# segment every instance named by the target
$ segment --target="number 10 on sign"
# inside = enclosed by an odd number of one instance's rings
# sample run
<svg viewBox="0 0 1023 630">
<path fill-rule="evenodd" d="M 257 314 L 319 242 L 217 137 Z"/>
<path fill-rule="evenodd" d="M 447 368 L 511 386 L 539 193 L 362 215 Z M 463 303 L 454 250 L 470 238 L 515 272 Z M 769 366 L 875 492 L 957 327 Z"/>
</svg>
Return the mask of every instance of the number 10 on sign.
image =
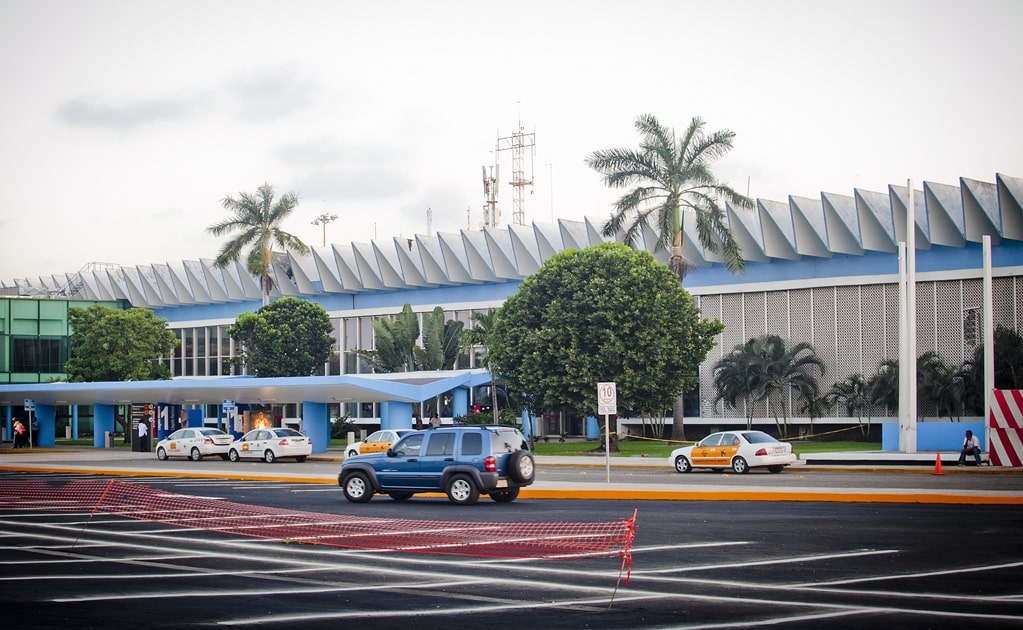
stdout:
<svg viewBox="0 0 1023 630">
<path fill-rule="evenodd" d="M 604 429 L 607 482 L 610 483 L 610 445 L 609 416 L 617 413 L 617 401 L 616 386 L 615 382 L 602 382 L 597 385 L 598 407 L 598 415 L 604 415 Z"/>
</svg>

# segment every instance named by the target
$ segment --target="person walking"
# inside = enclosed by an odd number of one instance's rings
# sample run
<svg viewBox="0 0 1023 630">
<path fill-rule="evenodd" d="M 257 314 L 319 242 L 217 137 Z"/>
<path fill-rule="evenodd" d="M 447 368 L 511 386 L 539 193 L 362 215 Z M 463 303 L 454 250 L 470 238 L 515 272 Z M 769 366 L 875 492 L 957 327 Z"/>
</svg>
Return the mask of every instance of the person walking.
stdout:
<svg viewBox="0 0 1023 630">
<path fill-rule="evenodd" d="M 140 420 L 137 426 L 138 438 L 142 452 L 150 452 L 150 440 L 148 436 L 148 424 L 144 421 Z"/>
<path fill-rule="evenodd" d="M 25 437 L 26 427 L 21 421 L 16 419 L 13 426 L 13 448 L 23 448 L 25 445 Z"/>
</svg>

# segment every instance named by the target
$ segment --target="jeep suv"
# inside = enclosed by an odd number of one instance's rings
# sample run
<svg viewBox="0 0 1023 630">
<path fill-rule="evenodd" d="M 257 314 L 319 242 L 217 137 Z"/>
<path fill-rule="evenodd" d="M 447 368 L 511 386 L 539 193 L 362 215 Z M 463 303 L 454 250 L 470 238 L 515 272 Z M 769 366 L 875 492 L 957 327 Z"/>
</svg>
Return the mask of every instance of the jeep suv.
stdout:
<svg viewBox="0 0 1023 630">
<path fill-rule="evenodd" d="M 348 501 L 366 502 L 379 492 L 399 501 L 406 500 L 416 493 L 429 492 L 445 492 L 451 502 L 461 505 L 474 504 L 482 493 L 499 502 L 511 502 L 518 496 L 520 487 L 531 484 L 534 479 L 534 458 L 523 435 L 515 428 L 504 426 L 463 425 L 437 428 L 406 434 L 385 452 L 345 458 L 337 480 Z"/>
</svg>

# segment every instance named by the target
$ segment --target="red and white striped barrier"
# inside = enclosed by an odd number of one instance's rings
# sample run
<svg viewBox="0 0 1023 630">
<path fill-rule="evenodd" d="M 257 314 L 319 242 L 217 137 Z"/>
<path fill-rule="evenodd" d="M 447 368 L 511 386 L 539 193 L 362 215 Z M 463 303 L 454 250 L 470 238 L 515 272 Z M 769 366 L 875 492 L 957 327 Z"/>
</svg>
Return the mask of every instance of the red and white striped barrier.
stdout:
<svg viewBox="0 0 1023 630">
<path fill-rule="evenodd" d="M 994 390 L 994 403 L 991 408 L 991 415 L 989 419 L 989 448 L 991 464 L 999 466 L 1019 467 L 1023 466 L 1023 390 Z"/>
</svg>

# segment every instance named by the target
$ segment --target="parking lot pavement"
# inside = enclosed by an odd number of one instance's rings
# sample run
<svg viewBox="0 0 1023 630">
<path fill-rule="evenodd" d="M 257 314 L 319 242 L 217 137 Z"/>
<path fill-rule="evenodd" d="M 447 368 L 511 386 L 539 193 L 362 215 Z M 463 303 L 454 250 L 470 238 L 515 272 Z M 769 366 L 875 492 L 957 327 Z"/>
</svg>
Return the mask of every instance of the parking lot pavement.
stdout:
<svg viewBox="0 0 1023 630">
<path fill-rule="evenodd" d="M 987 466 L 945 469 L 949 481 L 934 476 L 927 466 L 908 464 L 900 454 L 863 453 L 864 463 L 857 466 L 855 457 L 843 465 L 817 466 L 799 462 L 782 475 L 759 474 L 735 475 L 695 472 L 680 476 L 672 471 L 666 459 L 639 457 L 537 457 L 537 482 L 522 490 L 521 497 L 561 499 L 628 499 L 706 501 L 789 501 L 976 504 L 1023 505 L 1023 469 L 1007 469 Z M 154 453 L 141 453 L 122 448 L 57 447 L 29 449 L 0 449 L 0 470 L 120 475 L 206 477 L 336 484 L 338 468 L 344 457 L 339 450 L 315 455 L 303 463 L 226 462 L 214 457 L 198 462 L 183 460 L 158 461 Z M 875 462 L 886 456 L 891 463 L 884 465 Z M 936 457 L 925 453 L 918 458 Z"/>
</svg>

